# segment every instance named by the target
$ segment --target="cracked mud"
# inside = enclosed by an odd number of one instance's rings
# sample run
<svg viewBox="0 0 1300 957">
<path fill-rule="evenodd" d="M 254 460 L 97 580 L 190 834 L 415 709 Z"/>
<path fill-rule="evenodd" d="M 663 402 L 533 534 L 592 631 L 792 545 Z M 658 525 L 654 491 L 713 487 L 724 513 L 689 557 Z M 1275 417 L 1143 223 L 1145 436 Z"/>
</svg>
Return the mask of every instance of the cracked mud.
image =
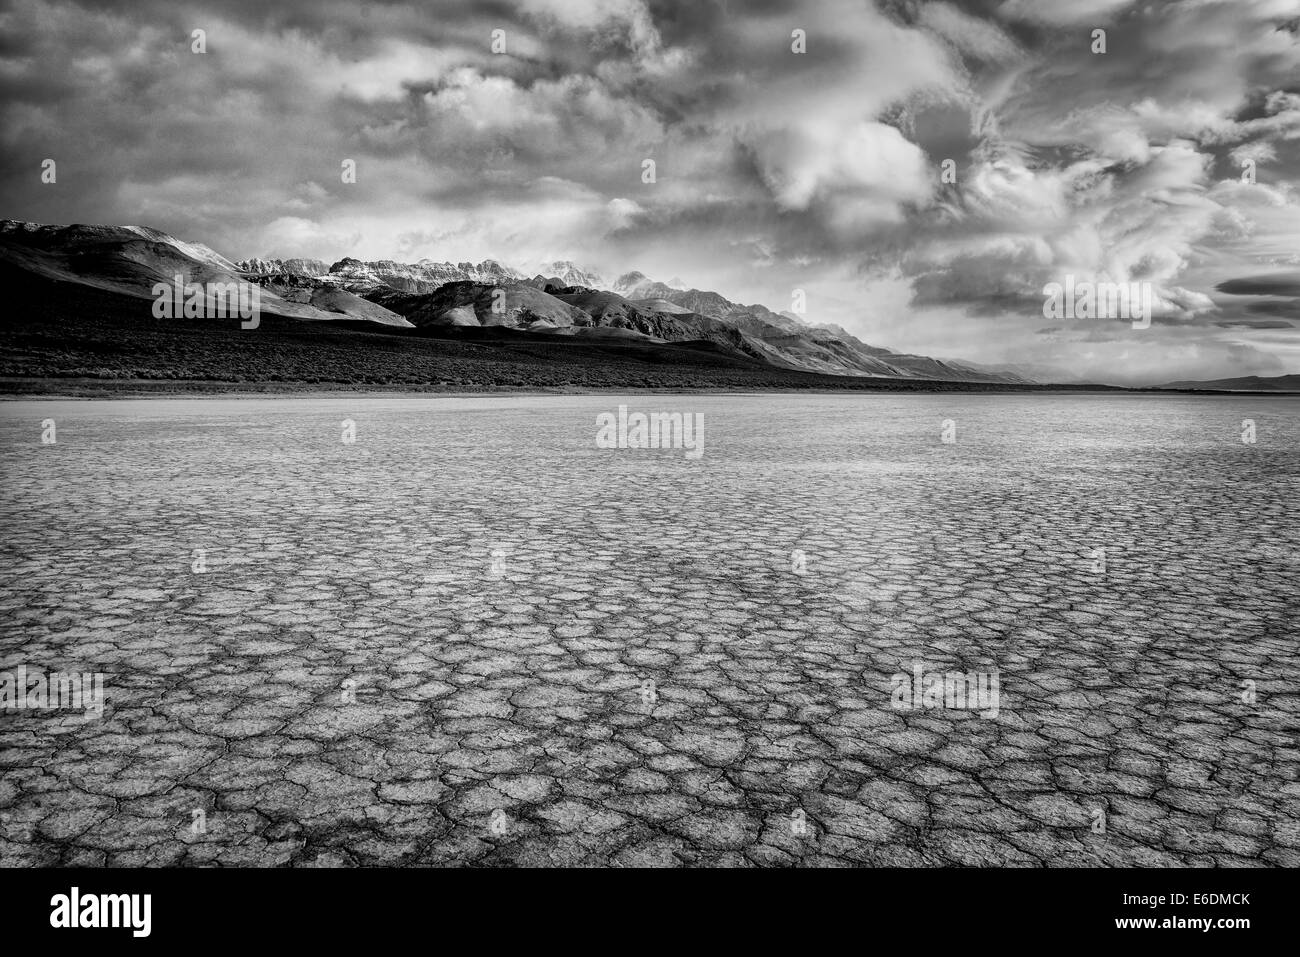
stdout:
<svg viewBox="0 0 1300 957">
<path fill-rule="evenodd" d="M 1296 628 L 1300 407 L 1291 399 L 1116 396 L 663 396 L 462 399 L 394 398 L 10 402 L 1 407 L 0 667 L 104 673 L 104 716 L 68 710 L 0 710 L 0 865 L 1300 865 L 1300 649 Z M 635 409 L 704 413 L 707 452 L 696 462 L 673 450 L 598 450 L 594 418 L 623 402 Z M 998 673 L 999 712 L 893 706 L 892 675 L 927 670 Z M 57 421 L 57 444 L 41 445 L 43 419 Z M 1256 420 L 1257 442 L 1241 442 L 1242 418 Z M 356 442 L 341 442 L 341 420 L 356 422 Z M 941 442 L 942 420 L 954 420 L 956 442 Z"/>
</svg>

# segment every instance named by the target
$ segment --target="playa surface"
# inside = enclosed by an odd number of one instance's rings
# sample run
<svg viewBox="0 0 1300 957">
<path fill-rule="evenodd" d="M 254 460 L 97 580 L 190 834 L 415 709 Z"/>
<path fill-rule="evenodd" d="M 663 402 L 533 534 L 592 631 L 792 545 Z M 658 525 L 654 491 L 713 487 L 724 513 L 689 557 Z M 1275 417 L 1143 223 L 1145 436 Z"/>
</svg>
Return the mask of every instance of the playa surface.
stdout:
<svg viewBox="0 0 1300 957">
<path fill-rule="evenodd" d="M 70 709 L 0 710 L 0 865 L 678 864 L 947 865 L 1300 865 L 1300 587 L 1300 400 L 1270 396 L 907 395 L 366 396 L 2 402 L 0 415 L 0 671 L 102 672 L 103 716 Z M 596 416 L 619 407 L 703 415 L 705 451 L 598 448 Z M 997 675 L 997 713 L 897 698 L 898 677 L 923 672 Z M 55 421 L 56 443 L 41 444 L 44 420 Z"/>
</svg>

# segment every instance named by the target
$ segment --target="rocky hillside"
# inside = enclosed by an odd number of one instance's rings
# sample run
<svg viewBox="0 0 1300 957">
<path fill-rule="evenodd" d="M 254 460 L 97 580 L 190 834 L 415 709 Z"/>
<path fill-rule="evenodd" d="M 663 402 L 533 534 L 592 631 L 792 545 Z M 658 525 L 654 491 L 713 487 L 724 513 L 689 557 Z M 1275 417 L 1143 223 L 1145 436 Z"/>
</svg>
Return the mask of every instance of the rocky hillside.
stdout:
<svg viewBox="0 0 1300 957">
<path fill-rule="evenodd" d="M 827 375 L 996 383 L 1026 382 L 1013 373 L 975 368 L 959 362 L 899 353 L 864 343 L 837 326 L 812 326 L 794 315 L 776 312 L 760 304 L 739 304 L 717 293 L 654 281 L 638 271 L 625 273 L 604 289 L 598 276 L 568 261 L 549 263 L 534 278 L 494 260 L 453 263 L 425 259 L 413 264 L 345 258 L 330 265 L 315 259 L 248 259 L 235 264 L 207 247 L 139 226 L 54 226 L 0 222 L 0 261 L 49 279 L 78 283 L 149 299 L 153 285 L 182 273 L 188 282 L 255 282 L 262 288 L 262 311 L 301 320 L 348 319 L 438 331 L 440 335 L 460 335 L 493 327 L 538 336 L 686 344 L 778 369 Z"/>
</svg>

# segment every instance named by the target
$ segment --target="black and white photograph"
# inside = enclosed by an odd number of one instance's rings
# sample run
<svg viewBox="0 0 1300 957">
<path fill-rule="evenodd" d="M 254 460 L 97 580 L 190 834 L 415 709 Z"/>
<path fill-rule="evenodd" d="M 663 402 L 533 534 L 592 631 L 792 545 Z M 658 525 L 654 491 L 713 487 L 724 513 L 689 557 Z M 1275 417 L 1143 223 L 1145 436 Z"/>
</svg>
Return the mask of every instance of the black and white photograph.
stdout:
<svg viewBox="0 0 1300 957">
<path fill-rule="evenodd" d="M 1253 941 L 1251 875 L 1300 868 L 1300 0 L 0 0 L 0 868 L 7 888 L 47 888 L 13 913 L 70 941 L 158 939 L 184 915 L 172 894 L 198 880 L 230 892 L 306 893 L 327 912 L 346 886 L 455 886 L 444 869 L 539 889 L 595 871 L 611 890 L 636 870 L 656 894 L 720 893 L 745 870 L 798 889 L 800 876 L 853 888 L 1012 887 L 1060 900 L 1112 940 L 1199 934 L 1222 950 Z M 1069 902 L 1059 881 L 1112 881 Z"/>
</svg>

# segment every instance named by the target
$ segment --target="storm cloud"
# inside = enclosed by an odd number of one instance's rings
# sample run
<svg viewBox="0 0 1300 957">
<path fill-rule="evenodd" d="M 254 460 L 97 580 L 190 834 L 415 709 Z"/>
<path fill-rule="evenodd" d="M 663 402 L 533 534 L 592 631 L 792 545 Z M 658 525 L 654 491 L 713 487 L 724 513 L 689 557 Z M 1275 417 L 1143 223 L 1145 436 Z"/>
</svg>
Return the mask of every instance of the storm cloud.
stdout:
<svg viewBox="0 0 1300 957">
<path fill-rule="evenodd" d="M 140 223 L 210 245 L 225 255 L 504 261 L 523 269 L 566 258 L 611 277 L 632 269 L 783 310 L 802 289 L 812 321 L 835 322 L 875 345 L 1015 365 L 1041 376 L 1131 383 L 1293 372 L 1300 368 L 1300 316 L 1261 276 L 1295 274 L 1300 261 L 1300 0 L 1188 0 L 1156 4 L 1111 0 L 876 1 L 562 0 L 399 2 L 73 2 L 14 0 L 0 7 L 0 216 L 34 221 Z M 1155 307 L 1150 328 L 1106 320 L 1045 321 L 1043 287 L 1065 279 L 1151 283 Z M 57 183 L 41 183 L 43 160 L 57 160 Z M 356 182 L 343 182 L 344 161 L 355 162 Z"/>
</svg>

